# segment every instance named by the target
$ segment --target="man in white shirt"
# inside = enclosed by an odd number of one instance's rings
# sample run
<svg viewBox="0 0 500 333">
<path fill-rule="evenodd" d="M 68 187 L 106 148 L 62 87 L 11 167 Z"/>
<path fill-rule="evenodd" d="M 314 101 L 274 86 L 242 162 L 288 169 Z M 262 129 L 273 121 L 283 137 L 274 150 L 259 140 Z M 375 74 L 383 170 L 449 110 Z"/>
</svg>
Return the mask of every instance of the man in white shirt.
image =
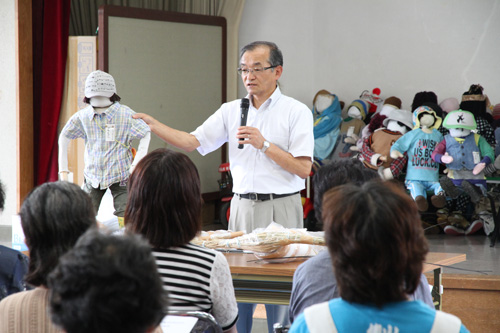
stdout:
<svg viewBox="0 0 500 333">
<path fill-rule="evenodd" d="M 247 97 L 250 102 L 247 121 L 247 126 L 240 126 L 240 99 L 224 104 L 192 133 L 183 132 L 170 127 L 145 114 L 136 114 L 133 118 L 141 118 L 148 124 L 153 132 L 166 142 L 186 151 L 197 150 L 203 155 L 213 151 L 228 141 L 230 167 L 233 178 L 233 190 L 235 194 L 231 202 L 229 229 L 251 231 L 259 227 L 265 227 L 273 221 L 289 228 L 298 228 L 303 226 L 302 206 L 299 191 L 305 187 L 304 179 L 310 174 L 314 144 L 312 114 L 305 104 L 282 94 L 277 83 L 283 71 L 283 57 L 276 44 L 268 42 L 254 42 L 242 48 L 239 72 L 248 93 Z M 243 149 L 238 149 L 239 142 L 244 145 Z"/>
<path fill-rule="evenodd" d="M 240 108 L 240 100 L 225 103 L 220 108 L 192 133 L 177 130 L 159 122 L 150 116 L 143 114 L 136 114 L 133 118 L 142 118 L 150 127 L 152 132 L 168 143 L 186 151 L 198 150 L 202 155 L 212 152 L 227 142 L 228 146 L 230 167 L 233 178 L 233 190 L 235 194 L 231 202 L 229 226 L 229 230 L 243 230 L 250 232 L 257 228 L 266 227 L 273 221 L 288 228 L 303 228 L 303 211 L 299 191 L 305 187 L 304 179 L 308 177 L 311 170 L 314 145 L 312 113 L 305 104 L 281 94 L 278 81 L 283 71 L 283 56 L 276 44 L 269 42 L 253 42 L 243 47 L 240 53 L 240 66 L 238 70 L 247 91 L 250 104 L 247 119 L 247 126 L 240 126 L 241 113 Z M 252 316 L 255 305 L 243 303 L 239 303 L 239 319 L 237 325 L 239 333 L 251 332 Z M 276 322 L 287 324 L 288 306 L 266 306 L 268 328 L 272 333 L 272 324 Z M 238 149 L 239 142 L 244 145 L 243 149 Z"/>
</svg>

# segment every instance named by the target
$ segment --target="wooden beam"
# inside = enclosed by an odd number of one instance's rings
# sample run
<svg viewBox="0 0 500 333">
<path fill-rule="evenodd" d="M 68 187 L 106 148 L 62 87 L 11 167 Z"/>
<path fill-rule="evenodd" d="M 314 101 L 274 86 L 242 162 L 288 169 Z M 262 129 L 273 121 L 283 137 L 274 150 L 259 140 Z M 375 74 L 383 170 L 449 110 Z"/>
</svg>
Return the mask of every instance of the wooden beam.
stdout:
<svg viewBox="0 0 500 333">
<path fill-rule="evenodd" d="M 17 87 L 17 174 L 17 205 L 19 209 L 24 198 L 34 186 L 34 153 L 33 120 L 33 61 L 32 38 L 32 0 L 16 0 L 16 43 Z"/>
</svg>

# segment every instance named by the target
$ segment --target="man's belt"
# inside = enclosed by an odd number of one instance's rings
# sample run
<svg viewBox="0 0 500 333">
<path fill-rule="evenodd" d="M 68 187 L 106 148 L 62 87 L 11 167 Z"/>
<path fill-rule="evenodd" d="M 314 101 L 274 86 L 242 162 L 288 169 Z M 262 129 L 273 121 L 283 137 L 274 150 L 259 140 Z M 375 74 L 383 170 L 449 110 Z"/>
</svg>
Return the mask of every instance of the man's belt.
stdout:
<svg viewBox="0 0 500 333">
<path fill-rule="evenodd" d="M 254 201 L 264 201 L 281 198 L 291 196 L 299 193 L 300 192 L 295 192 L 293 193 L 280 194 L 276 194 L 270 193 L 272 194 L 251 193 L 239 194 L 234 194 L 241 198 L 248 199 Z"/>
</svg>

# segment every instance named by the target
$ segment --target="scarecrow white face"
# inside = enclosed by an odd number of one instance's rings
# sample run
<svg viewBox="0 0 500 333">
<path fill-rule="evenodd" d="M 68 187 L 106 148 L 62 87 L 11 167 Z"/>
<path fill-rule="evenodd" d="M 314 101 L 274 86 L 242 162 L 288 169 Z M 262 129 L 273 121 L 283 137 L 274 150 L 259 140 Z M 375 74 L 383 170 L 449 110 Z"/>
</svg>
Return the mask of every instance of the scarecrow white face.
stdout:
<svg viewBox="0 0 500 333">
<path fill-rule="evenodd" d="M 434 116 L 433 115 L 428 113 L 424 113 L 420 118 L 420 123 L 421 127 L 428 128 L 429 128 L 434 124 L 435 120 Z"/>
<path fill-rule="evenodd" d="M 392 119 L 388 121 L 387 126 L 386 128 L 391 131 L 398 132 L 399 132 L 404 135 L 406 133 L 410 130 L 404 123 Z"/>
<path fill-rule="evenodd" d="M 97 96 L 96 97 L 92 97 L 90 100 L 90 105 L 92 105 L 94 107 L 107 107 L 111 105 L 112 103 L 109 97 Z"/>
<path fill-rule="evenodd" d="M 468 136 L 471 132 L 472 131 L 464 128 L 453 128 L 449 130 L 450 135 L 453 137 L 464 137 Z"/>
<path fill-rule="evenodd" d="M 412 129 L 412 116 L 411 112 L 404 110 L 398 109 L 394 109 L 388 116 L 383 122 L 383 126 L 387 129 L 394 132 L 398 132 L 404 135 L 406 133 Z"/>
<path fill-rule="evenodd" d="M 351 106 L 348 110 L 347 115 L 352 118 L 357 119 L 362 119 L 361 111 L 355 106 Z"/>
<path fill-rule="evenodd" d="M 334 97 L 335 96 L 324 94 L 318 95 L 315 102 L 315 108 L 318 113 L 320 113 L 322 112 L 329 107 L 333 103 Z"/>
</svg>

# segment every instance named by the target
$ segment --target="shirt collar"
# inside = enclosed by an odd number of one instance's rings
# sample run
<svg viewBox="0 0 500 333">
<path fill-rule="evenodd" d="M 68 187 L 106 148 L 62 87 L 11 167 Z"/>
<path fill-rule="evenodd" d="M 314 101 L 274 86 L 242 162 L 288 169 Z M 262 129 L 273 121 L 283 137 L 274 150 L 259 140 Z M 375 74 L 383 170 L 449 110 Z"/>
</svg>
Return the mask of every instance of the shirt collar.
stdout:
<svg viewBox="0 0 500 333">
<path fill-rule="evenodd" d="M 120 106 L 119 102 L 114 102 L 106 111 L 101 114 L 106 114 L 107 119 L 111 119 L 113 117 L 116 112 L 116 111 Z M 89 111 L 90 111 L 88 115 L 89 120 L 91 120 L 97 115 L 94 111 L 93 107 L 90 104 L 89 106 Z"/>
<path fill-rule="evenodd" d="M 266 106 L 269 108 L 270 108 L 275 105 L 281 96 L 282 95 L 280 89 L 278 85 L 277 84 L 276 88 L 271 96 L 263 103 L 261 107 L 262 109 L 262 106 Z M 246 98 L 250 100 L 251 105 L 253 106 L 253 104 L 249 97 L 251 96 L 247 94 Z"/>
</svg>

